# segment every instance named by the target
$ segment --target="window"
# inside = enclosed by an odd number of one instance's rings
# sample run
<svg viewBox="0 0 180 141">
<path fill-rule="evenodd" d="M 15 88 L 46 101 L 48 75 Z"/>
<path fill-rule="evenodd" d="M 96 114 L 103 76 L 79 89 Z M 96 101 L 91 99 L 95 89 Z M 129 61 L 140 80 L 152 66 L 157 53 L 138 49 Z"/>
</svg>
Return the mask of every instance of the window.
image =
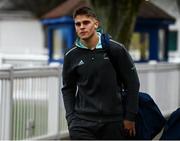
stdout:
<svg viewBox="0 0 180 141">
<path fill-rule="evenodd" d="M 161 29 L 159 29 L 158 34 L 158 49 L 159 47 L 158 52 L 158 56 L 159 60 L 164 60 L 165 46 L 166 41 L 165 40 L 165 30 Z"/>
<path fill-rule="evenodd" d="M 177 38 L 178 34 L 177 31 L 171 31 L 169 32 L 168 41 L 168 50 L 171 51 L 176 51 L 177 49 Z"/>
<path fill-rule="evenodd" d="M 139 33 L 141 32 L 134 32 L 132 36 L 130 46 L 129 51 L 134 61 L 147 61 L 149 57 L 149 34 L 145 32 Z"/>
<path fill-rule="evenodd" d="M 61 29 L 54 29 L 52 34 L 53 38 L 52 40 L 53 40 L 52 42 L 53 46 L 51 47 L 53 47 L 52 51 L 53 49 L 53 54 L 52 58 L 56 60 L 60 58 L 63 58 L 63 56 L 65 48 L 67 48 L 67 44 L 66 44 L 64 35 Z"/>
</svg>

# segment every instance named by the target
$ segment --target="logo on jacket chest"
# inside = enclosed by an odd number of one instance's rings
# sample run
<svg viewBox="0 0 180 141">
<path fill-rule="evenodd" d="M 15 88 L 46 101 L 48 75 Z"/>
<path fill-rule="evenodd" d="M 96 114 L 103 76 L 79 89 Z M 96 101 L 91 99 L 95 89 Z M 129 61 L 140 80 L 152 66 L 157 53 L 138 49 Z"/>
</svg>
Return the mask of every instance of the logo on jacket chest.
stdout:
<svg viewBox="0 0 180 141">
<path fill-rule="evenodd" d="M 83 60 L 80 60 L 78 64 L 78 66 L 84 65 L 85 64 Z"/>
</svg>

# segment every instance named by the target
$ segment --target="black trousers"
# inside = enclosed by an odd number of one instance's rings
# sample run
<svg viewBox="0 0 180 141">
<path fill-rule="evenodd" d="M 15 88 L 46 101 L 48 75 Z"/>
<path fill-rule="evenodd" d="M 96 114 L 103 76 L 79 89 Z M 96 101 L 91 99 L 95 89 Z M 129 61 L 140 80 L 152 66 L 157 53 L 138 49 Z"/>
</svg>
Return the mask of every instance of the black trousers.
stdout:
<svg viewBox="0 0 180 141">
<path fill-rule="evenodd" d="M 123 135 L 123 128 L 122 121 L 104 122 L 99 122 L 89 121 L 77 118 L 76 119 L 72 119 L 74 120 L 70 123 L 69 128 L 70 139 L 73 140 L 124 140 L 125 138 Z"/>
</svg>

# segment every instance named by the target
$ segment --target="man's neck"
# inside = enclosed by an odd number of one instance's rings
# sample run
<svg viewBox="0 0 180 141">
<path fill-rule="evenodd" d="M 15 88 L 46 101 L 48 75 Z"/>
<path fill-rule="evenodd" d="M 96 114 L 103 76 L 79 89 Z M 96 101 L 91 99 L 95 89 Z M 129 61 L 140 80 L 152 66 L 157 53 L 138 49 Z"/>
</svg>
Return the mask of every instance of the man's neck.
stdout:
<svg viewBox="0 0 180 141">
<path fill-rule="evenodd" d="M 84 40 L 81 40 L 81 41 L 83 44 L 84 45 L 88 48 L 92 50 L 96 48 L 96 46 L 99 40 L 99 37 L 97 33 L 96 32 L 93 36 L 88 39 Z"/>
</svg>

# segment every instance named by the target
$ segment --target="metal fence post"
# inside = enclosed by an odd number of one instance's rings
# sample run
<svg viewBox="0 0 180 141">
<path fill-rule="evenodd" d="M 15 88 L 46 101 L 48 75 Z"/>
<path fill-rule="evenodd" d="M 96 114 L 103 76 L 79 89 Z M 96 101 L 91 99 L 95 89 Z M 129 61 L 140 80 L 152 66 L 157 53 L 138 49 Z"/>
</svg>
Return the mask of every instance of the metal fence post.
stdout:
<svg viewBox="0 0 180 141">
<path fill-rule="evenodd" d="M 57 134 L 59 131 L 59 91 L 57 91 L 58 89 L 59 83 L 58 85 L 59 81 L 58 82 L 59 78 L 55 77 L 48 80 L 48 86 L 53 86 L 48 88 L 51 88 L 48 91 L 49 96 L 48 105 L 49 105 L 48 108 L 48 134 Z"/>
<path fill-rule="evenodd" d="M 6 87 L 5 85 L 6 89 L 6 96 L 4 97 L 7 97 L 3 100 L 5 100 L 5 114 L 4 112 L 5 116 L 4 125 L 5 125 L 4 130 L 4 140 L 11 140 L 12 138 L 12 113 L 13 109 L 12 111 L 13 107 L 13 68 L 11 65 L 9 68 L 9 80 L 7 82 Z"/>
</svg>

